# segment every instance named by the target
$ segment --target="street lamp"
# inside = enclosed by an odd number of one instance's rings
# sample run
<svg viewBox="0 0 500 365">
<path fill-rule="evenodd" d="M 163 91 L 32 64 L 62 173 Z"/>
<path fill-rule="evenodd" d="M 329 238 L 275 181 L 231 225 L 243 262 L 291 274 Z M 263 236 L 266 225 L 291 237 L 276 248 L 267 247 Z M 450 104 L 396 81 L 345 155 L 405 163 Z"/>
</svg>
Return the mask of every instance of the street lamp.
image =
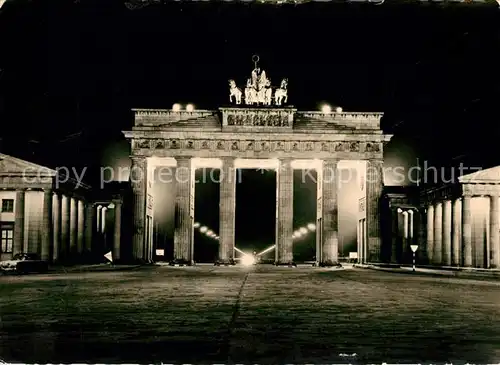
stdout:
<svg viewBox="0 0 500 365">
<path fill-rule="evenodd" d="M 341 107 L 337 107 L 336 110 L 337 113 L 342 113 L 343 109 Z"/>
<path fill-rule="evenodd" d="M 172 106 L 172 110 L 175 112 L 177 112 L 181 110 L 181 105 L 177 103 L 176 103 Z"/>
<path fill-rule="evenodd" d="M 200 232 L 203 233 L 207 232 L 208 231 L 208 227 L 204 226 L 203 225 L 200 229 Z"/>
<path fill-rule="evenodd" d="M 315 231 L 316 229 L 316 227 L 313 223 L 309 223 L 307 226 L 307 228 L 311 231 Z"/>
<path fill-rule="evenodd" d="M 195 228 L 199 228 L 200 227 L 200 223 L 199 222 L 195 222 L 193 226 Z"/>
<path fill-rule="evenodd" d="M 415 272 L 415 254 L 418 248 L 418 245 L 410 245 L 410 247 L 413 253 L 413 272 Z"/>
<path fill-rule="evenodd" d="M 324 114 L 328 114 L 331 113 L 331 106 L 327 104 L 326 104 L 322 106 L 322 111 Z"/>
<path fill-rule="evenodd" d="M 188 104 L 186 107 L 186 111 L 189 112 L 195 111 L 194 110 L 194 105 L 192 104 Z"/>
</svg>

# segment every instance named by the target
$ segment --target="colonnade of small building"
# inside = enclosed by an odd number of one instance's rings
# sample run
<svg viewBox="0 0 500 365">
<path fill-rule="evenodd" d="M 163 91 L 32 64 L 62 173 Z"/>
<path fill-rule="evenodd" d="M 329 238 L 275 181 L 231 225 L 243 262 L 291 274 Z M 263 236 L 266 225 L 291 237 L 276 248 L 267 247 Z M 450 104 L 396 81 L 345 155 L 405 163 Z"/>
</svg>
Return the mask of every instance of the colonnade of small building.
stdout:
<svg viewBox="0 0 500 365">
<path fill-rule="evenodd" d="M 478 196 L 464 195 L 458 198 L 439 200 L 427 206 L 426 235 L 426 250 L 430 265 L 453 266 L 496 268 L 500 267 L 499 247 L 500 239 L 500 220 L 499 211 L 500 199 L 498 195 Z M 474 210 L 474 205 L 478 206 Z"/>
<path fill-rule="evenodd" d="M 51 262 L 63 262 L 67 260 L 76 259 L 86 251 L 91 252 L 95 233 L 103 233 L 105 229 L 107 211 L 111 208 L 109 203 L 101 204 L 89 201 L 80 196 L 51 189 L 16 189 L 14 203 L 13 235 L 12 256 L 24 252 L 38 253 L 42 259 Z M 122 204 L 121 200 L 114 199 L 111 206 L 115 213 L 113 243 L 113 260 L 120 260 L 121 226 L 121 210 Z M 31 196 L 28 203 L 26 198 L 28 193 Z M 33 220 L 28 224 L 24 223 L 29 220 Z M 41 212 L 41 219 L 38 218 Z"/>
</svg>

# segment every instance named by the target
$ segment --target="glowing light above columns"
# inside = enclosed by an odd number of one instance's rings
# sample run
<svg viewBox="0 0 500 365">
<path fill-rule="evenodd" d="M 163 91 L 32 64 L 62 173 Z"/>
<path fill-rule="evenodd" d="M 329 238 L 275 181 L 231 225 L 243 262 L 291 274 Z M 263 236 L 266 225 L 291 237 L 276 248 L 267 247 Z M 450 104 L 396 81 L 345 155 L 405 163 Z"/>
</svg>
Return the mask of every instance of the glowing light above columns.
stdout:
<svg viewBox="0 0 500 365">
<path fill-rule="evenodd" d="M 337 107 L 336 110 L 337 113 L 342 113 L 343 111 L 343 109 L 341 107 Z"/>
<path fill-rule="evenodd" d="M 194 111 L 194 105 L 192 104 L 188 104 L 186 107 L 186 111 L 190 112 Z"/>
<path fill-rule="evenodd" d="M 199 222 L 195 222 L 193 226 L 195 228 L 199 228 L 200 227 L 200 223 Z"/>
<path fill-rule="evenodd" d="M 204 226 L 203 225 L 200 229 L 200 232 L 203 233 L 207 232 L 208 231 L 208 227 Z"/>
<path fill-rule="evenodd" d="M 299 231 L 295 231 L 294 234 L 296 238 L 300 238 L 302 235 L 303 234 Z"/>
<path fill-rule="evenodd" d="M 311 223 L 307 225 L 307 227 L 310 231 L 314 231 L 316 230 L 316 226 L 313 224 Z"/>
<path fill-rule="evenodd" d="M 181 110 L 181 105 L 177 103 L 176 103 L 172 106 L 172 110 L 175 112 L 177 112 Z"/>
<path fill-rule="evenodd" d="M 307 234 L 308 231 L 307 230 L 305 227 L 301 227 L 299 230 L 301 233 L 302 234 L 304 235 Z"/>
<path fill-rule="evenodd" d="M 332 110 L 330 105 L 326 104 L 324 105 L 323 105 L 321 110 L 322 110 L 323 113 L 327 114 L 331 113 Z"/>
</svg>

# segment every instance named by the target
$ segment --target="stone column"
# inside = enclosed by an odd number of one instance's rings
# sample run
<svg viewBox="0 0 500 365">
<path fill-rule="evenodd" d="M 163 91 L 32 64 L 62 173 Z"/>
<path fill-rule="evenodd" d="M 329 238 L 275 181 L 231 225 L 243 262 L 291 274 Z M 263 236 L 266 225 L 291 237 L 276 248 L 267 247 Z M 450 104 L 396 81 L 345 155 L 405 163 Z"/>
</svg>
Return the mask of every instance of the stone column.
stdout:
<svg viewBox="0 0 500 365">
<path fill-rule="evenodd" d="M 70 197 L 63 195 L 62 199 L 61 234 L 61 248 L 60 252 L 62 257 L 67 258 L 69 251 L 70 224 Z"/>
<path fill-rule="evenodd" d="M 429 263 L 432 264 L 434 261 L 434 254 L 433 256 L 434 248 L 434 214 L 435 212 L 434 207 L 432 204 L 428 206 L 427 211 L 427 248 L 426 246 L 427 251 L 427 255 Z"/>
<path fill-rule="evenodd" d="M 462 202 L 462 247 L 463 255 L 462 253 L 463 261 L 463 266 L 470 267 L 472 266 L 472 225 L 471 202 L 471 195 L 464 195 Z"/>
<path fill-rule="evenodd" d="M 438 265 L 442 265 L 442 234 L 443 228 L 442 230 L 443 224 L 442 203 L 438 202 L 435 206 L 434 217 L 434 240 L 433 255 L 433 259 L 432 263 Z"/>
<path fill-rule="evenodd" d="M 218 260 L 222 263 L 228 263 L 234 259 L 235 233 L 235 215 L 236 193 L 236 171 L 234 167 L 234 158 L 224 158 L 222 161 L 222 167 L 220 173 L 220 191 L 219 214 L 220 223 L 219 224 L 219 247 Z"/>
<path fill-rule="evenodd" d="M 460 203 L 460 199 L 455 199 L 452 206 L 452 226 L 451 249 L 451 264 L 454 266 L 460 266 L 460 252 L 461 238 L 460 234 L 461 228 L 461 218 Z"/>
<path fill-rule="evenodd" d="M 96 209 L 96 232 L 100 234 L 102 232 L 101 228 L 102 214 L 102 206 L 100 205 L 98 205 Z"/>
<path fill-rule="evenodd" d="M 182 261 L 189 264 L 193 264 L 192 240 L 193 242 L 193 224 L 190 212 L 191 208 L 191 198 L 194 199 L 191 191 L 192 185 L 191 181 L 193 177 L 192 172 L 191 158 L 183 157 L 177 158 L 177 167 L 175 176 L 176 180 L 175 216 L 174 245 L 174 259 Z"/>
<path fill-rule="evenodd" d="M 427 251 L 427 244 L 426 237 L 427 231 L 426 222 L 427 224 L 426 218 L 426 214 L 425 209 L 421 208 L 415 213 L 418 214 L 418 239 L 417 243 L 419 246 L 417 253 L 418 258 L 420 263 L 423 264 L 428 262 Z"/>
<path fill-rule="evenodd" d="M 118 261 L 120 260 L 121 242 L 121 219 L 122 201 L 120 200 L 116 200 L 115 202 L 114 200 L 115 209 L 114 207 L 115 213 L 114 235 L 113 254 L 113 261 Z"/>
<path fill-rule="evenodd" d="M 94 229 L 95 216 L 94 215 L 94 206 L 91 202 L 87 202 L 85 206 L 85 228 L 84 226 L 85 234 L 85 250 L 90 252 L 92 248 L 92 244 Z"/>
<path fill-rule="evenodd" d="M 24 238 L 25 206 L 25 189 L 16 190 L 15 211 L 14 237 L 13 248 L 13 255 L 14 255 L 23 251 Z"/>
<path fill-rule="evenodd" d="M 451 266 L 451 236 L 452 214 L 452 206 L 450 200 L 445 200 L 443 203 L 443 212 L 442 210 L 443 218 L 442 245 L 442 264 L 445 266 Z"/>
<path fill-rule="evenodd" d="M 145 233 L 146 186 L 146 158 L 133 156 L 135 157 L 131 157 L 132 163 L 130 176 L 133 192 L 133 231 L 133 240 L 132 244 L 133 248 L 133 258 L 137 260 L 143 260 Z"/>
<path fill-rule="evenodd" d="M 77 202 L 75 198 L 71 198 L 70 203 L 70 234 L 69 239 L 70 251 L 73 256 L 77 251 L 77 221 L 78 217 Z"/>
<path fill-rule="evenodd" d="M 84 204 L 82 200 L 78 200 L 77 203 L 77 207 L 78 211 L 77 216 L 77 248 L 78 253 L 80 254 L 83 252 L 84 236 L 84 225 L 85 221 L 84 212 L 85 214 L 84 208 Z"/>
<path fill-rule="evenodd" d="M 490 262 L 490 268 L 500 268 L 500 241 L 499 232 L 500 228 L 499 215 L 499 197 L 496 195 L 491 195 L 490 198 L 490 249 L 491 253 Z"/>
<path fill-rule="evenodd" d="M 61 249 L 61 198 L 60 194 L 56 193 L 53 196 L 53 248 L 52 257 L 53 261 L 59 261 L 59 256 Z"/>
<path fill-rule="evenodd" d="M 53 190 L 49 189 L 44 190 L 43 199 L 42 227 L 41 248 L 41 259 L 47 261 L 51 261 L 51 247 L 53 240 L 52 232 L 53 234 L 52 220 L 53 214 L 52 210 L 53 206 Z"/>
<path fill-rule="evenodd" d="M 293 169 L 291 165 L 291 159 L 280 159 L 277 174 L 278 217 L 277 226 L 277 231 L 275 255 L 277 264 L 291 264 L 293 261 L 293 241 L 292 237 L 293 233 Z"/>
<path fill-rule="evenodd" d="M 336 264 L 338 260 L 338 209 L 337 188 L 338 172 L 337 168 L 338 160 L 325 160 L 323 163 L 323 187 L 322 191 L 323 197 L 323 238 L 321 260 L 321 264 L 326 265 Z"/>
<path fill-rule="evenodd" d="M 406 264 L 408 261 L 409 243 L 409 211 L 405 211 L 402 213 L 403 219 L 403 229 L 402 250 L 402 258 L 403 258 L 402 262 Z"/>
<path fill-rule="evenodd" d="M 374 262 L 379 262 L 381 258 L 381 243 L 380 220 L 380 201 L 383 185 L 383 160 L 369 160 L 366 179 L 367 193 L 366 198 L 367 214 L 367 218 L 366 222 L 367 226 L 368 248 L 368 256 L 367 261 Z"/>
<path fill-rule="evenodd" d="M 391 213 L 391 228 L 392 226 L 391 233 L 391 263 L 398 263 L 398 243 L 399 229 L 398 216 L 399 214 L 397 208 L 392 208 Z"/>
</svg>

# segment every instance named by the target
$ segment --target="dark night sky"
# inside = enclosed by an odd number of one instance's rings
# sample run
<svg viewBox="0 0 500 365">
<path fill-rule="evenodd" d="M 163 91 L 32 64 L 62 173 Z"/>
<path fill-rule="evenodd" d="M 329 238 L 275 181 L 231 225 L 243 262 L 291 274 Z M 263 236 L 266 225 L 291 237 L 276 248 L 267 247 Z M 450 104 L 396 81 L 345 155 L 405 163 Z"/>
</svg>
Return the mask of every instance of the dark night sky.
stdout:
<svg viewBox="0 0 500 365">
<path fill-rule="evenodd" d="M 201 109 L 215 108 L 228 102 L 227 79 L 234 78 L 242 85 L 253 67 L 251 56 L 258 53 L 263 68 L 275 83 L 283 77 L 289 78 L 289 102 L 300 109 L 316 110 L 322 101 L 341 106 L 347 111 L 384 111 L 383 129 L 396 135 L 387 147 L 386 161 L 413 160 L 417 155 L 437 164 L 446 164 L 452 156 L 467 155 L 457 160 L 484 166 L 500 163 L 500 157 L 491 152 L 498 144 L 499 122 L 495 107 L 500 97 L 500 10 L 495 3 L 481 6 L 396 5 L 388 0 L 383 5 L 363 4 L 313 3 L 286 6 L 207 3 L 171 3 L 130 10 L 120 1 L 41 1 L 9 0 L 0 11 L 0 33 L 2 37 L 0 60 L 0 111 L 2 151 L 33 160 L 50 160 L 55 165 L 98 165 L 110 150 L 126 159 L 128 152 L 120 131 L 132 127 L 132 108 L 170 108 L 174 102 L 191 102 Z M 56 142 L 77 131 L 82 134 L 65 142 Z"/>
<path fill-rule="evenodd" d="M 477 6 L 385 5 L 317 3 L 289 6 L 200 3 L 172 3 L 129 10 L 119 1 L 71 1 L 29 2 L 21 0 L 7 2 L 1 10 L 2 53 L 0 57 L 0 113 L 4 151 L 24 153 L 28 148 L 21 142 L 32 139 L 42 142 L 37 145 L 40 154 L 48 149 L 42 144 L 84 129 L 85 135 L 71 142 L 65 155 L 72 157 L 71 150 L 76 148 L 80 159 L 83 146 L 90 146 L 96 157 L 109 140 L 119 138 L 120 130 L 130 128 L 132 122 L 130 109 L 134 107 L 169 108 L 175 102 L 193 102 L 199 108 L 214 108 L 227 102 L 227 78 L 244 81 L 252 69 L 251 54 L 260 54 L 262 66 L 275 81 L 288 76 L 290 102 L 301 109 L 316 109 L 319 102 L 324 100 L 348 110 L 385 112 L 384 130 L 396 133 L 393 150 L 403 144 L 416 147 L 424 157 L 450 156 L 471 153 L 481 156 L 496 142 L 498 129 L 494 107 L 499 98 L 500 12 L 496 4 Z"/>
</svg>

